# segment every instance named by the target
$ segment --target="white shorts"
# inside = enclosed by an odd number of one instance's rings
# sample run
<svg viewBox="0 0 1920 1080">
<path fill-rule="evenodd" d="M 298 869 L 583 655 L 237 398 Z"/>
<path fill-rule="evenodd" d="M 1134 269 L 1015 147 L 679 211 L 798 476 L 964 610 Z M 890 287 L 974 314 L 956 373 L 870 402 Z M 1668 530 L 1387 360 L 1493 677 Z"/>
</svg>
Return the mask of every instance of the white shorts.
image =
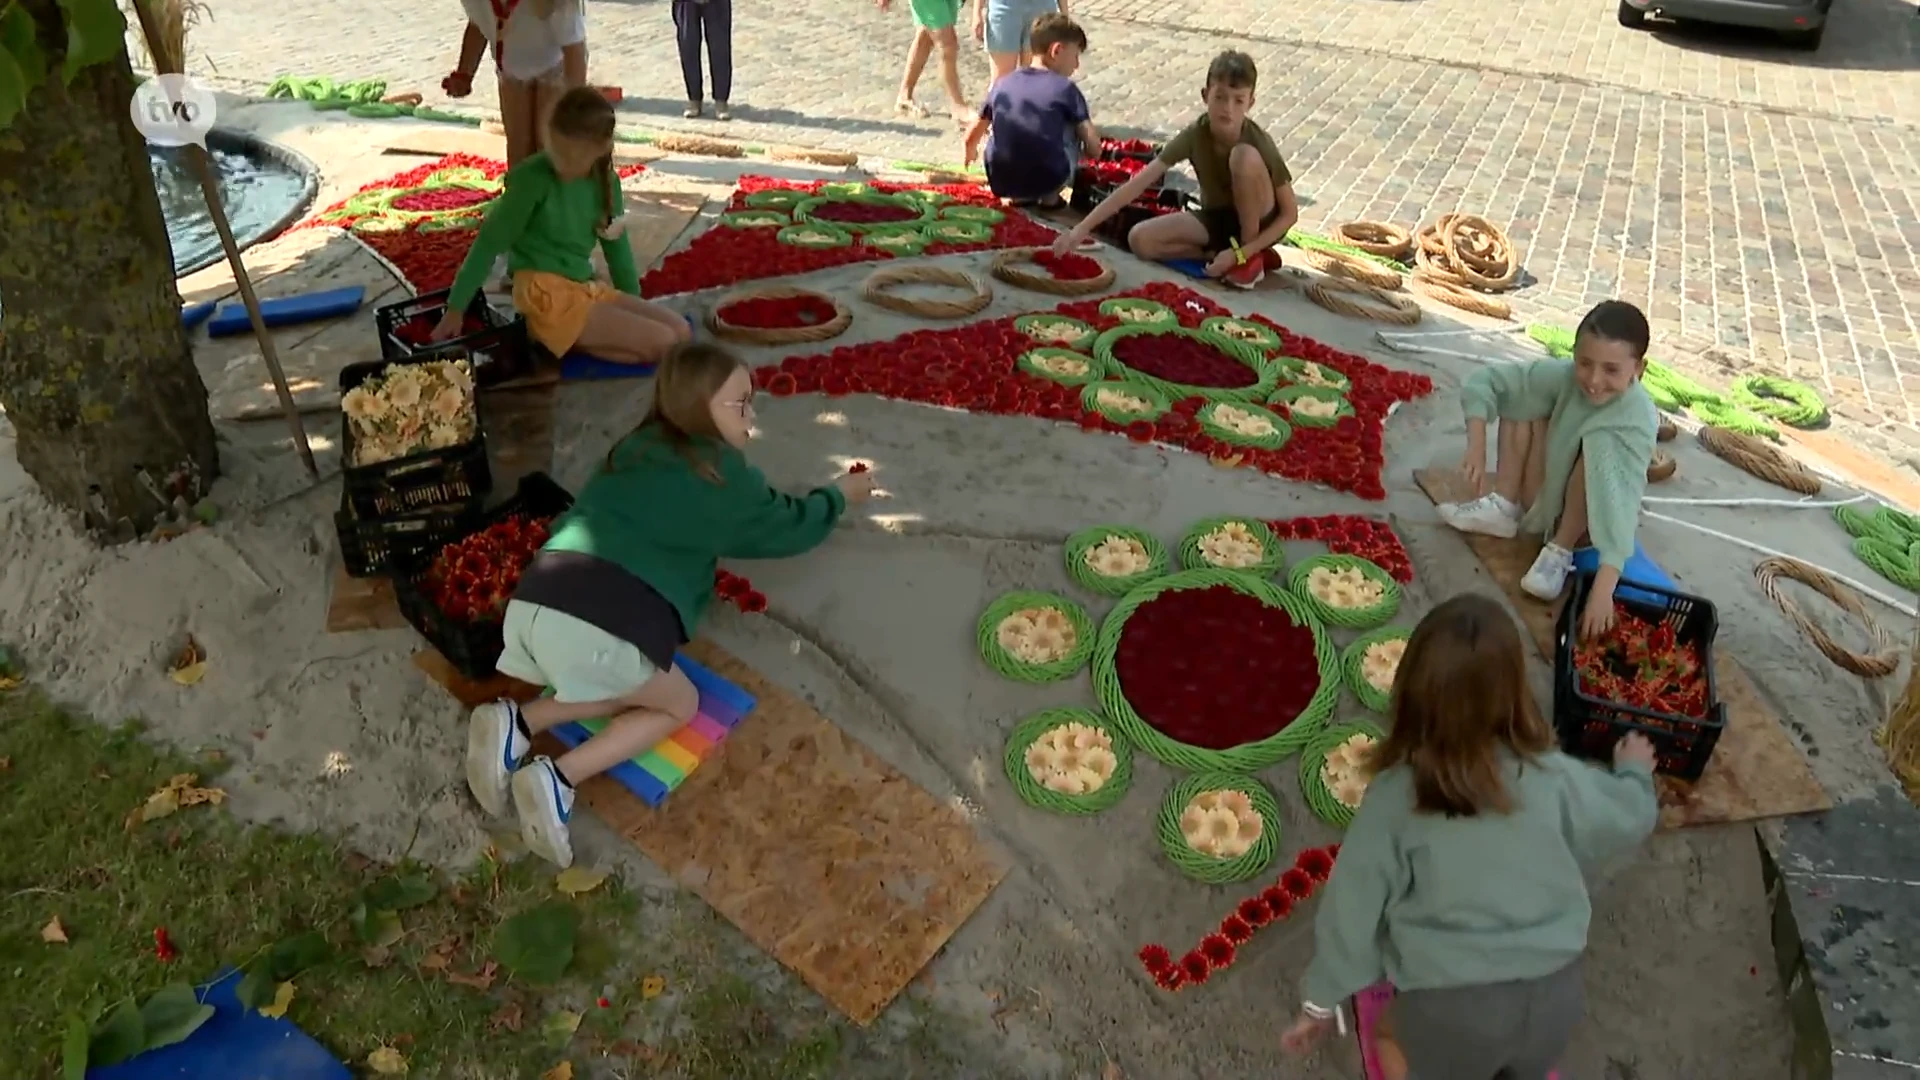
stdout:
<svg viewBox="0 0 1920 1080">
<path fill-rule="evenodd" d="M 565 703 L 586 703 L 624 699 L 643 687 L 659 670 L 636 646 L 571 615 L 528 602 L 511 599 L 505 611 L 503 625 L 503 651 L 496 665 L 498 671 L 521 681 L 551 689 L 556 700 Z"/>
</svg>

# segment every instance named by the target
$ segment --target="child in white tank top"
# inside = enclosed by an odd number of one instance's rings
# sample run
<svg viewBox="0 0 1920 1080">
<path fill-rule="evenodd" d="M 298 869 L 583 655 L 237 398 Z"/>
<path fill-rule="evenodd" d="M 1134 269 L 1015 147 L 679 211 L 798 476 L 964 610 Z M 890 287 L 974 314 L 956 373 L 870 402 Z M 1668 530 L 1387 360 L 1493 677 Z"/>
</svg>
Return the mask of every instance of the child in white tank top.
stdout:
<svg viewBox="0 0 1920 1080">
<path fill-rule="evenodd" d="M 544 121 L 554 101 L 569 88 L 586 83 L 584 0 L 462 0 L 468 22 L 457 68 L 442 84 L 451 97 L 466 97 L 483 54 L 491 52 L 498 80 L 502 123 L 506 130 L 507 164 L 511 167 L 542 148 Z"/>
</svg>

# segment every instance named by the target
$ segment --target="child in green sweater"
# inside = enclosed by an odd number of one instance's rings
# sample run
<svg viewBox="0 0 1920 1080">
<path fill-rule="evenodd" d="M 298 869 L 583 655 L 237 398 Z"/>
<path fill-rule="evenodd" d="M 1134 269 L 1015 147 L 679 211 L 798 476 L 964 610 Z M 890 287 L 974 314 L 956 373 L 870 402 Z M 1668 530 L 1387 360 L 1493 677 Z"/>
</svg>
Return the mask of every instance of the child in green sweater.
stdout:
<svg viewBox="0 0 1920 1080">
<path fill-rule="evenodd" d="M 452 285 L 447 310 L 432 336 L 437 342 L 459 335 L 464 315 L 498 257 L 505 253 L 512 278 L 514 308 L 525 318 L 530 336 L 557 358 L 577 348 L 600 359 L 621 363 L 655 363 L 692 336 L 687 319 L 671 309 L 641 299 L 637 269 L 624 230 L 622 193 L 611 162 L 615 118 L 612 105 L 592 88 L 575 87 L 559 98 L 550 119 L 547 147 L 507 171 L 504 193 L 493 203 Z M 604 255 L 611 285 L 596 279 L 591 259 L 596 244 Z"/>
<path fill-rule="evenodd" d="M 1613 623 L 1613 593 L 1625 564 L 1634 551 L 1639 509 L 1655 444 L 1658 421 L 1657 410 L 1641 382 L 1651 332 L 1643 314 L 1629 302 L 1605 301 L 1593 308 L 1578 326 L 1573 359 L 1551 359 L 1525 364 L 1498 363 L 1476 370 L 1463 384 L 1462 395 L 1467 421 L 1467 451 L 1460 469 L 1481 494 L 1470 501 L 1439 506 L 1439 516 L 1456 530 L 1509 538 L 1523 528 L 1547 541 L 1520 584 L 1532 596 L 1549 601 L 1558 597 L 1573 566 L 1573 549 L 1589 536 L 1601 563 L 1593 590 L 1579 621 L 1583 637 L 1604 631 Z M 1489 491 L 1485 469 L 1487 426 L 1499 422 L 1497 467 Z"/>
<path fill-rule="evenodd" d="M 672 353 L 656 374 L 654 403 L 641 424 L 615 446 L 523 574 L 505 611 L 499 672 L 553 692 L 521 707 L 508 700 L 482 705 L 472 713 L 466 767 L 469 786 L 486 812 L 504 815 L 510 797 L 529 849 L 563 868 L 572 862 L 568 823 L 577 784 L 655 746 L 694 717 L 699 699 L 695 687 L 674 662 L 674 651 L 691 639 L 711 597 L 718 558 L 779 558 L 803 553 L 825 542 L 849 503 L 861 502 L 874 491 L 871 474 L 853 473 L 801 496 L 775 490 L 743 454 L 754 418 L 751 372 L 737 357 L 715 346 L 691 345 Z M 522 766 L 534 734 L 565 722 L 609 718 L 606 728 L 556 761 L 538 756 Z"/>
<path fill-rule="evenodd" d="M 1385 978 L 1398 989 L 1391 1016 L 1395 1037 L 1415 1077 L 1455 1080 L 1544 1080 L 1565 1049 L 1583 1010 L 1580 958 L 1586 945 L 1591 909 L 1586 883 L 1643 841 L 1656 824 L 1652 744 L 1635 733 L 1617 743 L 1611 773 L 1572 759 L 1554 749 L 1554 737 L 1529 696 L 1523 647 L 1512 619 L 1496 600 L 1468 593 L 1439 604 L 1414 630 L 1393 682 L 1391 733 L 1373 751 L 1371 784 L 1345 838 L 1315 917 L 1315 955 L 1302 979 L 1302 1013 L 1282 1039 L 1290 1053 L 1308 1053 L 1330 1027 L 1344 1028 L 1343 1001 Z"/>
</svg>

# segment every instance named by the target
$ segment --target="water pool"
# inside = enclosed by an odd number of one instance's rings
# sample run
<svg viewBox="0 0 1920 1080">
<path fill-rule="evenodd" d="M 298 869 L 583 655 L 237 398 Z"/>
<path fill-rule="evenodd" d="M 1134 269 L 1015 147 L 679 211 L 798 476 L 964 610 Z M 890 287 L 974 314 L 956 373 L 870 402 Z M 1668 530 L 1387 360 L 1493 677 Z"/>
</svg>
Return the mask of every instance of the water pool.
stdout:
<svg viewBox="0 0 1920 1080">
<path fill-rule="evenodd" d="M 280 231 L 304 211 L 314 196 L 315 184 L 313 169 L 296 155 L 251 138 L 215 130 L 208 141 L 221 196 L 234 236 L 242 248 Z M 224 258 L 223 253 L 197 179 L 187 162 L 184 149 L 149 147 L 150 162 L 171 243 L 176 273 L 182 276 Z"/>
</svg>

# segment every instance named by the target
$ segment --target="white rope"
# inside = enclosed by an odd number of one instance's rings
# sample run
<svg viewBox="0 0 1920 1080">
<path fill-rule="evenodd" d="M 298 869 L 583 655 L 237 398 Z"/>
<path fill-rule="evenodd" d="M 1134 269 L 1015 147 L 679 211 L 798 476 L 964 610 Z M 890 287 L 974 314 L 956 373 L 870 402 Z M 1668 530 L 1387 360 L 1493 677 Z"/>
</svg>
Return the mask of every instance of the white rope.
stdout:
<svg viewBox="0 0 1920 1080">
<path fill-rule="evenodd" d="M 1773 507 L 1793 509 L 1829 509 L 1872 500 L 1872 495 L 1862 494 L 1844 500 L 1826 501 L 1794 500 L 1758 498 L 1711 498 L 1643 497 L 1642 502 L 1648 504 L 1723 507 Z"/>
<path fill-rule="evenodd" d="M 1423 338 L 1469 336 L 1481 334 L 1504 334 L 1523 333 L 1526 328 L 1522 326 L 1508 326 L 1489 328 L 1465 328 L 1441 330 L 1397 332 L 1377 331 L 1376 336 L 1382 343 L 1393 347 L 1395 341 L 1416 338 Z"/>
<path fill-rule="evenodd" d="M 1683 527 L 1766 556 L 1787 559 L 1810 566 L 1847 585 L 1863 595 L 1911 618 L 1920 616 L 1920 611 L 1911 605 L 1891 597 L 1855 579 L 1788 553 L 1749 541 L 1742 538 L 1653 511 L 1643 511 L 1646 518 Z"/>
</svg>

